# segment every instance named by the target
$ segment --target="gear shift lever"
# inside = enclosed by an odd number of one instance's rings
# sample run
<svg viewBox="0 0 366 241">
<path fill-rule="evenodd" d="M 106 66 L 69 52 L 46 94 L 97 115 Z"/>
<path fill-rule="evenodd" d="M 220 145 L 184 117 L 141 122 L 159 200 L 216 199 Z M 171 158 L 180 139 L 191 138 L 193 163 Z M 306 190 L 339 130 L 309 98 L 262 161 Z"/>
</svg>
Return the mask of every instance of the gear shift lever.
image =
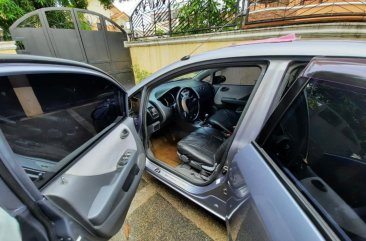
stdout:
<svg viewBox="0 0 366 241">
<path fill-rule="evenodd" d="M 202 125 L 206 124 L 207 120 L 209 115 L 206 113 L 202 122 Z"/>
</svg>

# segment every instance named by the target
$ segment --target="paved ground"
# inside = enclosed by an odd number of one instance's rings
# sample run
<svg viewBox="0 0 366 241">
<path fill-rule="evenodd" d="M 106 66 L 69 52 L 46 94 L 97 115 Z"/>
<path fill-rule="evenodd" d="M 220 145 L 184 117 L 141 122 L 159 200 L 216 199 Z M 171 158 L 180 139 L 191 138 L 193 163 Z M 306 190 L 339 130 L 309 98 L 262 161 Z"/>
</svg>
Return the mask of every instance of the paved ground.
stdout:
<svg viewBox="0 0 366 241">
<path fill-rule="evenodd" d="M 206 211 L 162 184 L 148 174 L 145 173 L 141 182 L 137 193 L 133 201 L 125 222 L 120 232 L 110 240 L 113 241 L 123 241 L 127 240 L 136 241 L 155 241 L 159 240 L 173 241 L 177 240 L 182 241 L 193 241 L 210 240 L 221 241 L 226 240 L 226 231 L 224 222 L 218 219 Z"/>
</svg>

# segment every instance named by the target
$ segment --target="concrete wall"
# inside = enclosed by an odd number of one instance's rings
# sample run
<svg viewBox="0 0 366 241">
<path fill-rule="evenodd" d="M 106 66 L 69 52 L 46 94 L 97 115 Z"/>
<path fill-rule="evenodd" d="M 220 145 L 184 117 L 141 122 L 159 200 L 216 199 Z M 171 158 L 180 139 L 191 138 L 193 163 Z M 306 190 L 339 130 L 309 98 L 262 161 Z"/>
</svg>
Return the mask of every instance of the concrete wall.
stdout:
<svg viewBox="0 0 366 241">
<path fill-rule="evenodd" d="M 108 18 L 111 18 L 113 14 L 110 9 L 106 9 L 102 6 L 98 0 L 88 0 L 88 3 L 87 10 L 93 11 L 103 15 Z"/>
<path fill-rule="evenodd" d="M 7 41 L 3 42 L 0 42 L 0 54 L 16 54 L 16 46 L 14 41 Z"/>
<path fill-rule="evenodd" d="M 252 29 L 228 32 L 179 37 L 167 38 L 159 38 L 140 41 L 126 42 L 125 46 L 129 47 L 136 80 L 138 81 L 150 73 L 152 73 L 165 66 L 179 60 L 184 56 L 191 54 L 194 50 L 195 54 L 219 48 L 254 40 L 281 36 L 294 33 L 303 39 L 362 39 L 366 40 L 366 23 L 353 23 L 335 23 L 317 24 L 297 25 L 268 28 Z"/>
<path fill-rule="evenodd" d="M 121 26 L 121 25 L 125 26 L 126 22 L 128 22 L 129 21 L 128 16 L 124 13 L 123 13 L 115 7 L 113 6 L 109 9 L 105 9 L 104 6 L 101 5 L 99 0 L 88 0 L 88 4 L 87 8 L 88 10 L 96 12 L 103 15 L 108 18 L 109 18 L 119 25 Z"/>
</svg>

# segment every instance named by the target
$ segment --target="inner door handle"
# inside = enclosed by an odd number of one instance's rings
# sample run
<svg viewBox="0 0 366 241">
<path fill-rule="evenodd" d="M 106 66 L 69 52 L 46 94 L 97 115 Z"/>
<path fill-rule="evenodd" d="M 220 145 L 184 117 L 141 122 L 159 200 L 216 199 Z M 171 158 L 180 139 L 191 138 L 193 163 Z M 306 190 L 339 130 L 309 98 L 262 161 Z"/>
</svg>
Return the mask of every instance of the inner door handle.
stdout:
<svg viewBox="0 0 366 241">
<path fill-rule="evenodd" d="M 228 87 L 227 87 L 223 87 L 219 90 L 223 92 L 230 90 L 229 89 Z"/>
</svg>

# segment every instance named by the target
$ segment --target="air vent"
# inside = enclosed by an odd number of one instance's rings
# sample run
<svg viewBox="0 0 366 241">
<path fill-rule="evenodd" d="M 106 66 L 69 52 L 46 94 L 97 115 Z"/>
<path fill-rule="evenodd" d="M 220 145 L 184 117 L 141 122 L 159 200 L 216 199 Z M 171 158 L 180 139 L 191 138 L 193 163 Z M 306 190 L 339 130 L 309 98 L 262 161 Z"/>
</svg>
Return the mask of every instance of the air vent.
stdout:
<svg viewBox="0 0 366 241">
<path fill-rule="evenodd" d="M 159 118 L 159 114 L 155 107 L 151 106 L 150 106 L 146 109 L 148 109 L 148 111 L 153 119 L 155 119 Z"/>
</svg>

